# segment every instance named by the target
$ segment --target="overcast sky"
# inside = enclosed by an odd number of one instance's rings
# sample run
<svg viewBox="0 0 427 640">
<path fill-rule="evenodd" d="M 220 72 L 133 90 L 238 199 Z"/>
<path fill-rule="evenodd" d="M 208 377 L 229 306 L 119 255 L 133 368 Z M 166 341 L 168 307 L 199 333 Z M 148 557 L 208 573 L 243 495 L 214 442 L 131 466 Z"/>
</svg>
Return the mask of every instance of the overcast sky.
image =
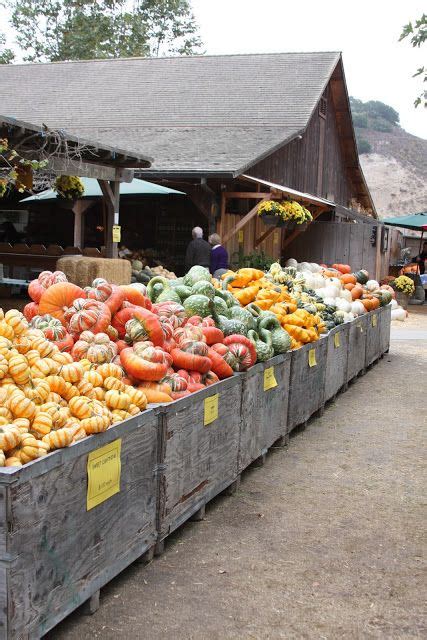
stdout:
<svg viewBox="0 0 427 640">
<path fill-rule="evenodd" d="M 396 0 L 288 0 L 191 0 L 207 54 L 337 50 L 342 51 L 347 83 L 350 94 L 364 101 L 379 100 L 391 105 L 399 112 L 402 126 L 411 133 L 427 139 L 427 110 L 420 105 L 416 110 L 413 106 L 414 99 L 422 91 L 422 81 L 411 77 L 418 67 L 427 63 L 427 43 L 420 49 L 413 49 L 408 40 L 398 42 L 402 26 L 420 16 L 426 9 L 426 4 L 415 0 L 400 2 Z"/>
</svg>

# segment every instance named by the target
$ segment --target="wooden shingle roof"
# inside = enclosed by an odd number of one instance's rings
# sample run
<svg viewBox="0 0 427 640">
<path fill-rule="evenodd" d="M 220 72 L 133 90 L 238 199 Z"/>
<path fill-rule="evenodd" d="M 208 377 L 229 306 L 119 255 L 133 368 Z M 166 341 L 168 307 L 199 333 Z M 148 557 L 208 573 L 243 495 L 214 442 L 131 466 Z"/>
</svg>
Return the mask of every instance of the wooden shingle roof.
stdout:
<svg viewBox="0 0 427 640">
<path fill-rule="evenodd" d="M 256 161 L 302 132 L 340 59 L 338 52 L 284 53 L 160 58 L 139 58 L 19 65 L 0 65 L 0 84 L 8 90 L 2 92 L 2 113 L 40 124 L 44 122 L 53 128 L 63 128 L 75 135 L 146 154 L 155 158 L 149 173 L 239 174 Z"/>
</svg>

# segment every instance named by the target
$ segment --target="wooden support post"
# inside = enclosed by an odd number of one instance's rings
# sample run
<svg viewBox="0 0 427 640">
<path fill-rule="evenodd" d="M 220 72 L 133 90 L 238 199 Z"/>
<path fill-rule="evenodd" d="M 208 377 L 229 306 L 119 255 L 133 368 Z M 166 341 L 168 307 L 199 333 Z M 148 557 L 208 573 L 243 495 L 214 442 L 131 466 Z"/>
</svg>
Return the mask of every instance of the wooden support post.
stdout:
<svg viewBox="0 0 427 640">
<path fill-rule="evenodd" d="M 225 238 L 222 238 L 223 244 L 229 240 L 253 218 L 257 214 L 258 208 L 262 201 L 266 200 L 270 197 L 270 193 L 267 197 L 263 197 L 244 217 L 239 220 L 235 227 L 226 234 Z"/>
<path fill-rule="evenodd" d="M 382 244 L 382 233 L 383 225 L 378 224 L 377 228 L 376 243 L 376 249 L 375 272 L 375 278 L 378 282 L 381 280 L 382 260 L 381 246 Z"/>
<path fill-rule="evenodd" d="M 77 200 L 74 205 L 72 209 L 74 213 L 74 235 L 73 246 L 77 247 L 80 249 L 84 249 L 84 220 L 83 213 L 93 205 L 93 201 L 89 200 Z"/>
<path fill-rule="evenodd" d="M 225 218 L 226 198 L 226 194 L 223 192 L 221 192 L 220 216 L 219 228 L 218 232 L 222 239 L 223 234 L 225 230 Z"/>
<path fill-rule="evenodd" d="M 120 187 L 119 174 L 117 170 L 116 175 L 117 179 L 109 183 L 103 180 L 98 180 L 107 208 L 106 241 L 106 257 L 111 258 L 118 258 L 118 249 L 117 242 L 113 242 L 113 225 L 119 224 Z"/>
</svg>

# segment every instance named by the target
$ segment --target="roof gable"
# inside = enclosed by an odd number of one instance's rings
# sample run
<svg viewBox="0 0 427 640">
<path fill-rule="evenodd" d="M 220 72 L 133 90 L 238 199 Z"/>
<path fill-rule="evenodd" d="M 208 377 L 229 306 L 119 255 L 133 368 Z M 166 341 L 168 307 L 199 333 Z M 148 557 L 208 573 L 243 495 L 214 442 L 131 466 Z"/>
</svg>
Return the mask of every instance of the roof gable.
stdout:
<svg viewBox="0 0 427 640">
<path fill-rule="evenodd" d="M 38 124 L 45 121 L 51 128 L 63 128 L 71 133 L 146 153 L 155 158 L 150 172 L 187 172 L 238 173 L 272 149 L 276 148 L 304 130 L 315 107 L 340 58 L 338 52 L 321 52 L 154 58 L 140 58 L 20 65 L 1 65 L 0 80 L 9 90 L 2 95 L 3 112 L 18 118 L 26 118 Z"/>
</svg>

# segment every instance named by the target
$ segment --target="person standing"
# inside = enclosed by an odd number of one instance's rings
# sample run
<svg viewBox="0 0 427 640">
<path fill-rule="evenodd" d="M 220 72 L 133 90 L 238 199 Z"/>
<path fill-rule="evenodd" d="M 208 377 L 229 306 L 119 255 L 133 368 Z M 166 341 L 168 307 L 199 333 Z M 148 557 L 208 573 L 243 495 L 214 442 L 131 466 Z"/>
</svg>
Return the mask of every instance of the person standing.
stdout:
<svg viewBox="0 0 427 640">
<path fill-rule="evenodd" d="M 211 274 L 218 278 L 225 273 L 228 269 L 228 254 L 226 249 L 222 245 L 220 236 L 216 233 L 210 235 L 208 239 L 212 246 L 210 268 Z"/>
<path fill-rule="evenodd" d="M 199 265 L 209 269 L 210 268 L 211 246 L 207 241 L 203 239 L 203 230 L 199 227 L 194 227 L 192 231 L 192 239 L 187 247 L 185 259 L 185 265 L 187 270 L 196 265 Z"/>
</svg>

